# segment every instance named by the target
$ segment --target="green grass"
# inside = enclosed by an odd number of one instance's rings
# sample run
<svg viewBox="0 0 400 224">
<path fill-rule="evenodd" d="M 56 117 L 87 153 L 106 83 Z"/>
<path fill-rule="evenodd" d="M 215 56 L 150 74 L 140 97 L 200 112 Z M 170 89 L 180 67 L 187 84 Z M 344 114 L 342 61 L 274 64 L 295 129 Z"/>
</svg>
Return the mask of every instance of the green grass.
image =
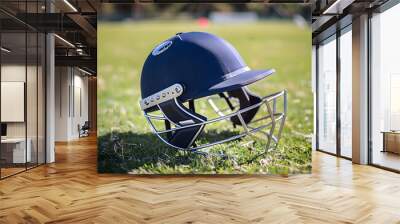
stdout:
<svg viewBox="0 0 400 224">
<path fill-rule="evenodd" d="M 311 89 L 311 33 L 309 28 L 299 28 L 289 21 L 269 21 L 239 25 L 211 25 L 206 28 L 201 28 L 195 22 L 167 21 L 169 22 L 151 21 L 147 22 L 98 23 L 98 65 L 99 69 L 98 84 L 98 107 L 99 143 L 98 168 L 100 172 L 112 172 L 141 174 L 145 173 L 168 174 L 178 173 L 182 174 L 205 173 L 256 173 L 279 174 L 308 173 L 311 169 L 311 147 L 310 138 L 313 128 L 313 103 Z M 206 31 L 222 37 L 234 45 L 252 69 L 275 68 L 276 73 L 251 87 L 254 92 L 263 95 L 284 89 L 288 89 L 288 116 L 278 150 L 268 152 L 260 157 L 256 157 L 265 147 L 265 141 L 258 139 L 254 141 L 249 137 L 236 141 L 212 147 L 210 155 L 204 156 L 175 150 L 166 146 L 152 134 L 139 107 L 140 91 L 140 72 L 146 57 L 157 44 L 177 33 L 187 31 Z M 206 136 L 213 138 L 233 134 L 229 125 L 220 124 L 213 130 L 207 131 Z M 201 115 L 211 113 L 211 109 L 201 102 L 196 105 Z M 116 135 L 119 140 L 120 146 L 114 144 L 113 139 Z M 214 156 L 219 153 L 223 156 Z"/>
</svg>

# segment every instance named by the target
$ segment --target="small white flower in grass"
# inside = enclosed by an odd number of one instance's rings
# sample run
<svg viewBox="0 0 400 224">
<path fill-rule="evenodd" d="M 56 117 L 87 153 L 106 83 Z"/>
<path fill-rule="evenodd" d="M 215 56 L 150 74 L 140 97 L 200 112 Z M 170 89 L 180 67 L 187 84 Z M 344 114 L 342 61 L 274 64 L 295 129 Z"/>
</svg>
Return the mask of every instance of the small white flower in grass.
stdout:
<svg viewBox="0 0 400 224">
<path fill-rule="evenodd" d="M 259 161 L 259 162 L 261 166 L 265 166 L 269 164 L 270 162 L 270 160 L 266 158 L 262 159 Z"/>
<path fill-rule="evenodd" d="M 249 140 L 251 141 L 247 141 L 239 144 L 239 146 L 244 147 L 250 147 L 254 142 L 254 140 Z"/>
</svg>

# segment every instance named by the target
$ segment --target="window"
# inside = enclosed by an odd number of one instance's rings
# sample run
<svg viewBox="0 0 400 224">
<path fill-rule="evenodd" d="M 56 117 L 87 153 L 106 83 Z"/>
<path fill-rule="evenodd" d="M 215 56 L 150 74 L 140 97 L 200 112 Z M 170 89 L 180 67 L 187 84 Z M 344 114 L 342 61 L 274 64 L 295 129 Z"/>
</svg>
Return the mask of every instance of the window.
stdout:
<svg viewBox="0 0 400 224">
<path fill-rule="evenodd" d="M 352 38 L 351 25 L 341 31 L 340 42 L 340 154 L 345 157 L 352 158 Z"/>
<path fill-rule="evenodd" d="M 371 74 L 371 95 L 370 99 L 371 109 L 370 113 L 372 146 L 371 157 L 373 164 L 397 170 L 400 170 L 400 105 L 399 101 L 400 91 L 400 66 L 398 54 L 400 51 L 400 34 L 397 27 L 400 20 L 400 5 L 397 5 L 379 14 L 375 14 L 371 19 Z"/>
<path fill-rule="evenodd" d="M 336 74 L 336 37 L 335 35 L 319 45 L 318 50 L 318 95 L 318 149 L 324 151 L 332 153 L 336 153 Z"/>
<path fill-rule="evenodd" d="M 34 28 L 29 26 L 5 13 L 0 12 L 0 45 L 1 49 L 0 66 L 0 74 L 1 106 L 0 104 L 2 137 L 0 147 L 0 178 L 4 178 L 11 175 L 18 173 L 45 163 L 45 67 L 44 69 L 46 55 L 45 50 L 45 35 Z M 43 10 L 44 1 L 24 2 L 20 1 L 17 5 L 13 2 L 1 2 L 0 6 L 8 6 L 12 9 L 21 14 L 26 13 L 37 13 Z"/>
</svg>

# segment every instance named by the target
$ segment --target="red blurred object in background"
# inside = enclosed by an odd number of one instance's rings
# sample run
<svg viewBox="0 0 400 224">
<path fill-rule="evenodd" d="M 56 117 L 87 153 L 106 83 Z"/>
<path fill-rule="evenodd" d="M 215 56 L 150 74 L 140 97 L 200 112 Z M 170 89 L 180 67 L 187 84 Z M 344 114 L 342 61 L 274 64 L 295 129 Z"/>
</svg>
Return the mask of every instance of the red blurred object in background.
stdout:
<svg viewBox="0 0 400 224">
<path fill-rule="evenodd" d="M 202 17 L 198 18 L 197 22 L 200 27 L 207 27 L 209 23 L 208 19 L 205 17 Z"/>
</svg>

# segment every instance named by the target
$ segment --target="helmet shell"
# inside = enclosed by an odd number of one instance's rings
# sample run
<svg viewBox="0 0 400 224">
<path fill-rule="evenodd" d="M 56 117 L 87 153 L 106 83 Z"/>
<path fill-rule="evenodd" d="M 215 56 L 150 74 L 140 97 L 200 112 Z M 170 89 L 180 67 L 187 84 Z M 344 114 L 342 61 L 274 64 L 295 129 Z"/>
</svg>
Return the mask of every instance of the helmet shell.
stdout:
<svg viewBox="0 0 400 224">
<path fill-rule="evenodd" d="M 195 99 L 215 94 L 223 91 L 220 89 L 212 89 L 212 87 L 228 79 L 226 75 L 243 68 L 247 67 L 245 63 L 239 54 L 233 46 L 223 39 L 212 34 L 203 32 L 189 32 L 185 33 L 180 33 L 158 45 L 149 55 L 144 64 L 141 75 L 141 90 L 142 98 L 145 98 L 168 87 L 178 83 L 184 87 L 183 93 L 178 99 L 183 102 L 190 99 Z"/>
</svg>

